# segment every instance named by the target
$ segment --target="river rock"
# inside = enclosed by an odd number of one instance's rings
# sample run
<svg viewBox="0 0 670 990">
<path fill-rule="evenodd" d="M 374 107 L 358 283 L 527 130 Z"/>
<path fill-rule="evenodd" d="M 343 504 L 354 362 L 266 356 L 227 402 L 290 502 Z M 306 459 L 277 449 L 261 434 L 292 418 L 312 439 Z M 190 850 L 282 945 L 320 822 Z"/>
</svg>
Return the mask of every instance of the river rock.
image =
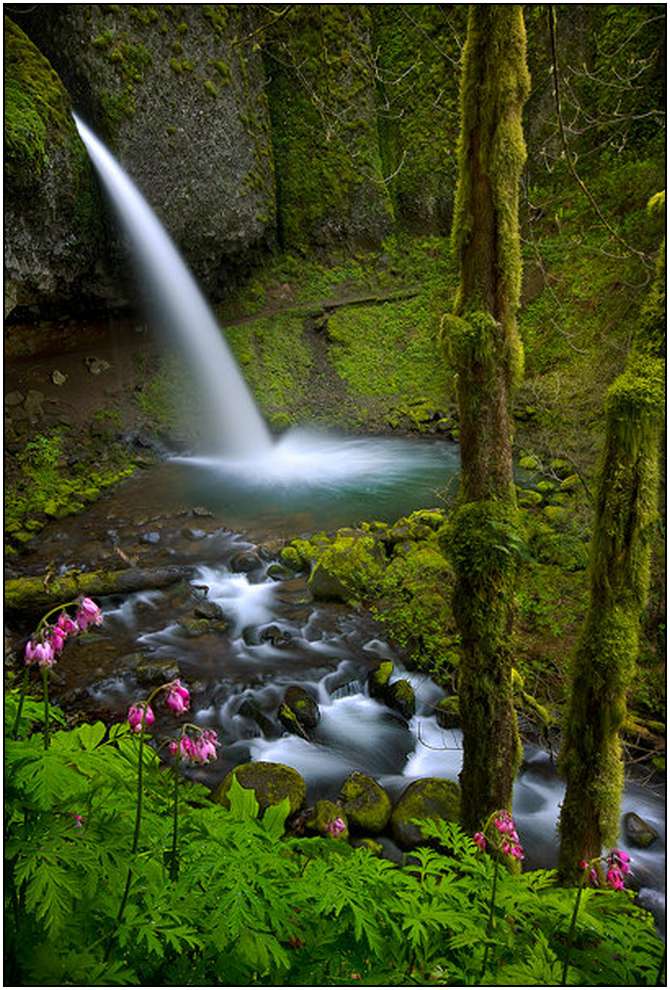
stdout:
<svg viewBox="0 0 670 990">
<path fill-rule="evenodd" d="M 367 850 L 372 855 L 376 857 L 382 857 L 384 852 L 384 847 L 381 843 L 370 837 L 364 836 L 352 840 L 351 844 L 353 848 L 359 848 Z"/>
<path fill-rule="evenodd" d="M 65 384 L 68 378 L 68 376 L 64 374 L 57 369 L 56 369 L 51 373 L 50 379 L 53 384 L 57 386 L 61 386 Z"/>
<path fill-rule="evenodd" d="M 320 712 L 318 704 L 305 689 L 299 686 L 291 686 L 286 689 L 283 701 L 294 713 L 302 725 L 307 729 L 314 729 L 320 720 Z"/>
<path fill-rule="evenodd" d="M 267 570 L 267 576 L 276 581 L 281 581 L 293 578 L 293 572 L 287 567 L 282 564 L 275 562 L 270 565 Z"/>
<path fill-rule="evenodd" d="M 300 810 L 306 798 L 306 785 L 300 774 L 294 769 L 283 764 L 258 761 L 239 765 L 229 772 L 213 794 L 213 800 L 225 807 L 229 807 L 228 793 L 234 776 L 242 787 L 253 790 L 262 813 L 267 807 L 280 803 L 285 797 L 289 799 L 289 813 L 293 814 Z"/>
<path fill-rule="evenodd" d="M 237 553 L 231 558 L 230 565 L 231 570 L 236 573 L 250 573 L 262 566 L 262 562 L 258 554 L 252 550 L 245 550 Z"/>
<path fill-rule="evenodd" d="M 273 624 L 264 628 L 260 633 L 260 642 L 268 642 L 274 647 L 279 649 L 289 647 L 293 641 L 292 635 L 275 624 Z"/>
<path fill-rule="evenodd" d="M 215 602 L 206 599 L 197 603 L 192 612 L 196 618 L 205 619 L 212 621 L 219 621 L 224 619 L 224 613 L 220 605 Z"/>
<path fill-rule="evenodd" d="M 255 722 L 265 738 L 270 739 L 277 738 L 279 734 L 276 726 L 273 722 L 261 709 L 257 702 L 251 697 L 244 698 L 238 709 L 238 714 Z"/>
<path fill-rule="evenodd" d="M 110 369 L 111 367 L 110 363 L 105 360 L 92 356 L 90 356 L 85 358 L 84 362 L 89 372 L 90 373 L 97 376 Z"/>
<path fill-rule="evenodd" d="M 347 779 L 342 786 L 340 794 L 340 802 L 350 825 L 354 830 L 374 834 L 382 832 L 388 823 L 391 813 L 391 801 L 385 790 L 371 777 L 355 770 Z"/>
<path fill-rule="evenodd" d="M 659 838 L 659 833 L 647 822 L 641 817 L 634 812 L 628 812 L 623 817 L 624 832 L 627 840 L 630 844 L 639 848 L 647 848 Z"/>
<path fill-rule="evenodd" d="M 153 687 L 179 678 L 180 673 L 178 663 L 176 659 L 155 660 L 146 658 L 143 658 L 136 664 L 134 672 L 138 681 L 141 685 Z"/>
<path fill-rule="evenodd" d="M 158 531 L 151 531 L 140 534 L 140 542 L 151 545 L 154 545 L 160 542 L 161 536 Z"/>
<path fill-rule="evenodd" d="M 409 681 L 405 679 L 401 679 L 394 682 L 387 687 L 384 698 L 387 705 L 397 711 L 405 719 L 409 721 L 415 713 L 416 705 L 414 689 Z"/>
<path fill-rule="evenodd" d="M 458 696 L 454 695 L 441 699 L 436 706 L 436 719 L 439 726 L 445 729 L 454 729 L 460 727 L 460 720 L 459 701 Z"/>
<path fill-rule="evenodd" d="M 393 662 L 389 660 L 383 660 L 369 673 L 367 683 L 370 697 L 379 700 L 384 700 L 393 671 Z"/>
<path fill-rule="evenodd" d="M 415 819 L 428 819 L 458 822 L 460 813 L 460 789 L 454 781 L 438 778 L 425 778 L 413 782 L 403 791 L 392 812 L 391 819 L 392 838 L 403 848 L 407 849 L 415 847 L 425 842 L 420 827 L 411 823 Z"/>
<path fill-rule="evenodd" d="M 196 528 L 186 527 L 182 529 L 182 536 L 191 541 L 200 541 L 206 537 L 206 531 Z"/>
</svg>

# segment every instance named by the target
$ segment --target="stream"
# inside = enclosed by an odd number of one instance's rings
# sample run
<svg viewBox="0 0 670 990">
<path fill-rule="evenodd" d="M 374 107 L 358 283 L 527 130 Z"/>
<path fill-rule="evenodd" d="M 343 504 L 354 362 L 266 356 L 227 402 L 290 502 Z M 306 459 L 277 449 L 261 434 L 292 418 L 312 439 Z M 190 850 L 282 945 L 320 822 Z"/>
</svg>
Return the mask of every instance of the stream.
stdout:
<svg viewBox="0 0 670 990">
<path fill-rule="evenodd" d="M 461 732 L 439 728 L 433 711 L 444 692 L 425 675 L 405 670 L 402 656 L 385 640 L 383 629 L 364 612 L 333 603 L 314 602 L 304 577 L 275 578 L 267 573 L 285 537 L 371 518 L 390 520 L 419 506 L 430 507 L 459 463 L 455 448 L 444 441 L 348 440 L 331 438 L 344 465 L 360 456 L 361 471 L 350 471 L 345 485 L 314 470 L 313 482 L 287 488 L 267 477 L 264 484 L 232 467 L 213 470 L 201 462 L 177 458 L 140 473 L 104 496 L 83 515 L 50 523 L 24 558 L 23 572 L 40 573 L 51 568 L 120 566 L 118 550 L 142 567 L 174 563 L 191 565 L 191 577 L 170 588 L 102 599 L 105 622 L 73 642 L 54 671 L 55 694 L 68 708 L 108 720 L 123 720 L 130 704 L 146 696 L 154 685 L 179 675 L 191 690 L 193 722 L 216 729 L 223 744 L 217 761 L 190 774 L 212 788 L 238 763 L 259 760 L 284 763 L 297 769 L 306 780 L 309 801 L 336 796 L 344 779 L 355 769 L 376 777 L 394 799 L 411 780 L 429 775 L 458 779 L 462 755 Z M 557 852 L 556 827 L 563 788 L 547 752 L 529 743 L 515 787 L 513 808 L 529 868 L 554 866 Z M 662 795 L 629 780 L 621 812 L 637 811 L 660 835 L 646 851 L 620 843 L 632 856 L 633 883 L 656 913 L 664 910 L 665 812 Z M 407 677 L 416 691 L 417 712 L 410 722 L 368 695 L 365 678 L 381 658 L 394 661 L 394 678 Z M 311 741 L 286 733 L 276 716 L 287 686 L 300 684 L 319 704 L 321 718 Z M 170 714 L 161 713 L 161 727 L 168 733 L 178 725 Z M 386 854 L 397 858 L 400 852 L 385 838 Z M 304 435 L 287 442 L 304 450 Z M 362 466 L 367 445 L 368 470 Z"/>
</svg>

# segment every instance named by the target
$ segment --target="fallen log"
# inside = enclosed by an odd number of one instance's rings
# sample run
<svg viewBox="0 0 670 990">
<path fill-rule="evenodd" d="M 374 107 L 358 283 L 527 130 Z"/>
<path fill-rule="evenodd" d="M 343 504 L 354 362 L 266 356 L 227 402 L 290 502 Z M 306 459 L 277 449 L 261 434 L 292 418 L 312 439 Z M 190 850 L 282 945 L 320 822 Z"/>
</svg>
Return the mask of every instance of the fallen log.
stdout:
<svg viewBox="0 0 670 990">
<path fill-rule="evenodd" d="M 38 613 L 60 603 L 73 600 L 81 595 L 96 598 L 164 588 L 190 576 L 194 571 L 193 567 L 185 565 L 175 565 L 154 569 L 140 569 L 134 568 L 112 571 L 73 572 L 53 577 L 45 583 L 44 576 L 9 579 L 5 585 L 5 609 L 10 612 Z"/>
</svg>

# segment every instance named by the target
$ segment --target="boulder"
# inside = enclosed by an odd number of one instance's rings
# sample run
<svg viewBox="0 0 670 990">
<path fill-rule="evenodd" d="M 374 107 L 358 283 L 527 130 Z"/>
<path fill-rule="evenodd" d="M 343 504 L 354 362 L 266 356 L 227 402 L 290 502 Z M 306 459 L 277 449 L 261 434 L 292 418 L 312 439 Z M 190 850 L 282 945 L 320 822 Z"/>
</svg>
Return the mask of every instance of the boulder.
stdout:
<svg viewBox="0 0 670 990">
<path fill-rule="evenodd" d="M 355 770 L 347 779 L 342 786 L 339 799 L 352 830 L 375 834 L 382 832 L 388 823 L 391 813 L 391 801 L 385 790 L 372 778 Z"/>
<path fill-rule="evenodd" d="M 460 718 L 459 701 L 458 696 L 455 695 L 441 699 L 436 706 L 436 719 L 440 727 L 446 729 L 454 729 L 460 727 Z"/>
<path fill-rule="evenodd" d="M 659 838 L 659 833 L 647 822 L 635 812 L 628 812 L 623 817 L 624 833 L 628 842 L 632 845 L 639 848 L 647 848 Z"/>
<path fill-rule="evenodd" d="M 409 681 L 405 679 L 401 679 L 394 682 L 387 687 L 384 697 L 385 703 L 391 708 L 399 712 L 402 717 L 407 720 L 411 719 L 415 713 L 416 705 L 414 689 Z"/>
<path fill-rule="evenodd" d="M 236 573 L 249 573 L 262 567 L 262 561 L 259 555 L 254 550 L 245 550 L 237 553 L 233 556 L 230 562 L 230 569 Z"/>
<path fill-rule="evenodd" d="M 370 673 L 367 680 L 368 690 L 371 698 L 378 700 L 384 700 L 393 671 L 393 662 L 389 660 L 383 660 Z"/>
<path fill-rule="evenodd" d="M 383 545 L 372 535 L 352 530 L 339 530 L 336 536 L 320 554 L 318 561 L 309 579 L 309 587 L 316 600 L 348 602 L 373 596 L 382 578 L 385 561 Z"/>
<path fill-rule="evenodd" d="M 365 849 L 372 855 L 376 857 L 382 857 L 384 850 L 384 846 L 379 842 L 367 836 L 365 837 L 360 837 L 351 841 L 352 847 Z"/>
<path fill-rule="evenodd" d="M 292 717 L 288 717 L 288 731 L 293 731 L 294 719 L 298 722 L 300 727 L 303 731 L 297 734 L 304 735 L 317 726 L 320 719 L 319 705 L 304 688 L 297 686 L 290 686 L 285 693 L 279 716 L 283 725 L 282 714 L 282 709 L 288 709 Z"/>
<path fill-rule="evenodd" d="M 180 674 L 179 666 L 176 659 L 169 659 L 159 660 L 147 658 L 142 658 L 138 662 L 135 668 L 135 675 L 139 684 L 144 686 L 155 687 L 173 680 L 179 678 Z"/>
<path fill-rule="evenodd" d="M 280 649 L 288 647 L 293 641 L 293 636 L 288 632 L 275 624 L 271 624 L 263 629 L 260 633 L 260 642 L 264 643 L 268 642 L 274 647 Z"/>
<path fill-rule="evenodd" d="M 239 714 L 255 722 L 263 735 L 268 739 L 276 738 L 279 734 L 278 729 L 272 721 L 262 710 L 256 701 L 251 697 L 244 698 L 238 709 Z"/>
<path fill-rule="evenodd" d="M 226 807 L 230 807 L 227 795 L 234 776 L 241 786 L 254 791 L 261 813 L 268 807 L 279 803 L 287 797 L 289 801 L 289 813 L 293 814 L 300 810 L 306 798 L 306 785 L 300 774 L 294 769 L 283 764 L 259 761 L 240 764 L 229 772 L 212 796 L 214 801 Z"/>
<path fill-rule="evenodd" d="M 420 827 L 412 823 L 414 819 L 432 819 L 458 822 L 460 813 L 460 789 L 454 781 L 438 778 L 425 778 L 413 782 L 402 792 L 392 812 L 391 819 L 392 838 L 403 848 L 408 849 L 420 845 L 424 840 Z"/>
</svg>

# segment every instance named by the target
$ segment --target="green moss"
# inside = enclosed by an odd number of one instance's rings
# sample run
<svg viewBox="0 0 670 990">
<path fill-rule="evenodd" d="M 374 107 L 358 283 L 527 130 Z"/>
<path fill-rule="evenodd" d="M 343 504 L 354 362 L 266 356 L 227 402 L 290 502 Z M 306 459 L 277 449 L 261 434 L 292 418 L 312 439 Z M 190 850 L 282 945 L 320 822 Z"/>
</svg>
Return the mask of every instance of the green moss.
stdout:
<svg viewBox="0 0 670 990">
<path fill-rule="evenodd" d="M 5 102 L 5 127 L 4 138 L 6 175 L 21 186 L 30 186 L 41 173 L 47 161 L 49 144 L 76 143 L 76 132 L 70 114 L 70 99 L 58 76 L 48 61 L 15 23 L 5 16 L 4 55 Z"/>
<path fill-rule="evenodd" d="M 218 91 L 216 85 L 210 80 L 204 80 L 203 85 L 208 94 L 216 98 L 218 95 Z"/>
<path fill-rule="evenodd" d="M 290 423 L 299 421 L 305 398 L 305 384 L 308 380 L 312 369 L 312 357 L 303 336 L 303 320 L 291 315 L 280 315 L 224 328 L 226 337 L 251 389 L 264 412 L 268 415 L 284 414 Z"/>
<path fill-rule="evenodd" d="M 223 81 L 224 84 L 229 84 L 232 79 L 232 74 L 230 64 L 223 60 L 217 60 L 212 63 L 215 69 Z"/>
<path fill-rule="evenodd" d="M 345 780 L 340 793 L 340 801 L 350 826 L 354 830 L 375 834 L 382 832 L 388 823 L 391 813 L 391 802 L 385 790 L 371 777 L 356 771 Z"/>
<path fill-rule="evenodd" d="M 352 603 L 374 597 L 380 586 L 383 573 L 383 553 L 378 542 L 371 536 L 359 534 L 349 535 L 345 532 L 340 531 L 328 546 L 319 553 L 318 560 L 309 580 L 309 585 L 316 597 L 328 598 L 335 597 Z"/>
<path fill-rule="evenodd" d="M 271 805 L 278 804 L 285 798 L 289 799 L 290 814 L 297 813 L 304 803 L 306 795 L 305 782 L 297 771 L 290 767 L 281 764 L 258 761 L 239 765 L 229 772 L 212 796 L 214 801 L 228 807 L 229 803 L 227 796 L 234 776 L 241 786 L 254 791 L 261 812 Z"/>
<path fill-rule="evenodd" d="M 391 815 L 391 826 L 394 839 L 402 848 L 411 848 L 424 842 L 424 835 L 418 822 L 425 819 L 458 821 L 460 814 L 460 789 L 455 782 L 437 778 L 425 778 L 413 782 L 403 791 Z"/>
<path fill-rule="evenodd" d="M 337 5 L 297 6 L 268 34 L 264 53 L 268 63 L 269 99 L 276 170 L 280 244 L 304 249 L 311 244 L 379 239 L 389 222 L 391 207 L 383 184 L 373 102 L 374 84 L 370 70 L 369 28 L 371 19 L 366 7 L 344 8 Z"/>
</svg>

